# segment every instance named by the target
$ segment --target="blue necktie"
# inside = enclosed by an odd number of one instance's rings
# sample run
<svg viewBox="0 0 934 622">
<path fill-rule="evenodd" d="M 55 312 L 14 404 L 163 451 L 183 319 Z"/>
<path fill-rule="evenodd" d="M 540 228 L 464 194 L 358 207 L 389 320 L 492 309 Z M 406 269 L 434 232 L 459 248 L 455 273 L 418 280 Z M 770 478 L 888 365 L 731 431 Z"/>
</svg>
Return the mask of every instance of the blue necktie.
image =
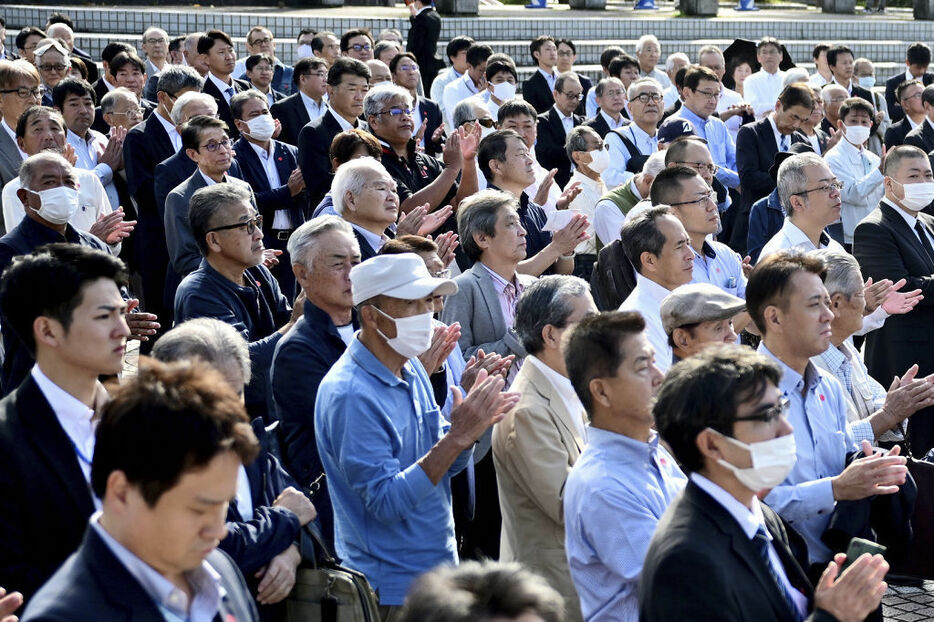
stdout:
<svg viewBox="0 0 934 622">
<path fill-rule="evenodd" d="M 225 91 L 228 96 L 228 98 L 230 98 L 234 95 L 234 91 L 233 87 L 228 87 Z"/>
<path fill-rule="evenodd" d="M 787 135 L 781 135 L 780 144 L 780 151 L 785 152 L 787 152 L 789 148 L 788 137 Z"/>
<path fill-rule="evenodd" d="M 762 557 L 769 572 L 782 594 L 787 605 L 793 613 L 793 619 L 798 621 L 802 620 L 800 612 L 793 599 L 775 569 L 773 568 L 769 554 L 769 539 L 763 527 L 760 526 L 753 539 L 753 543 L 761 557 Z"/>
</svg>

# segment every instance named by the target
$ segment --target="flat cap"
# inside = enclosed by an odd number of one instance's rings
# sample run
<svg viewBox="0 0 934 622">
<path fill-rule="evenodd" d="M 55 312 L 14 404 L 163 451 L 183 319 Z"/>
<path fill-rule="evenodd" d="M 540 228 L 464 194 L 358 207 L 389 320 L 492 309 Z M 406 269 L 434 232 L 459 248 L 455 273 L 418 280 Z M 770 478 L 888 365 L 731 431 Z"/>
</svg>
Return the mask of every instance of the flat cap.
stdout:
<svg viewBox="0 0 934 622">
<path fill-rule="evenodd" d="M 744 300 L 728 293 L 716 286 L 704 283 L 681 285 L 663 299 L 660 309 L 662 323 L 666 334 L 671 335 L 674 329 L 686 325 L 710 321 L 716 321 L 729 318 L 745 310 L 746 304 Z"/>
</svg>

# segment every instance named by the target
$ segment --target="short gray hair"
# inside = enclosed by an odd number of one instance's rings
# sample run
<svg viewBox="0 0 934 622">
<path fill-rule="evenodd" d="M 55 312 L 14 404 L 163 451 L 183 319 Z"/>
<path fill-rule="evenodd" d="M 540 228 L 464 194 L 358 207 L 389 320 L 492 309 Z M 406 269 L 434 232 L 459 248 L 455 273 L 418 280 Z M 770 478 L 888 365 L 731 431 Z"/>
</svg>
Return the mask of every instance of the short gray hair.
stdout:
<svg viewBox="0 0 934 622">
<path fill-rule="evenodd" d="M 331 195 L 335 211 L 342 216 L 344 211 L 344 197 L 348 191 L 355 196 L 362 192 L 364 185 L 370 181 L 373 176 L 384 173 L 389 174 L 381 162 L 371 157 L 367 156 L 353 159 L 341 165 L 337 170 L 331 185 Z"/>
<path fill-rule="evenodd" d="M 646 43 L 654 43 L 661 51 L 661 46 L 657 37 L 653 34 L 646 34 L 641 36 L 638 40 L 636 44 L 635 49 L 636 54 L 640 54 L 643 48 Z"/>
<path fill-rule="evenodd" d="M 367 119 L 371 116 L 376 116 L 385 109 L 391 100 L 398 98 L 402 98 L 405 102 L 407 107 L 412 107 L 412 98 L 410 92 L 406 89 L 400 86 L 388 83 L 378 85 L 378 86 L 368 91 L 364 99 L 364 115 Z"/>
<path fill-rule="evenodd" d="M 824 285 L 829 295 L 841 293 L 849 300 L 855 295 L 863 291 L 864 285 L 859 264 L 855 258 L 848 253 L 825 248 L 808 253 L 824 261 L 826 272 Z"/>
<path fill-rule="evenodd" d="M 518 200 L 511 194 L 497 190 L 488 189 L 479 192 L 465 199 L 459 204 L 457 212 L 457 228 L 459 235 L 460 245 L 467 257 L 475 261 L 479 260 L 482 254 L 482 250 L 474 239 L 474 234 L 481 233 L 491 236 L 495 235 L 495 227 L 499 210 L 503 207 L 518 209 Z"/>
<path fill-rule="evenodd" d="M 184 116 L 184 110 L 190 103 L 199 102 L 206 104 L 209 108 L 213 108 L 215 115 L 217 112 L 217 101 L 209 94 L 200 92 L 190 91 L 179 96 L 174 105 L 170 114 L 172 121 L 175 125 L 180 125 L 185 121 Z"/>
<path fill-rule="evenodd" d="M 595 88 L 595 93 L 596 97 L 602 97 L 605 91 L 609 86 L 614 85 L 619 85 L 625 92 L 625 87 L 620 79 L 615 77 L 608 77 L 600 80 Z"/>
<path fill-rule="evenodd" d="M 26 158 L 20 166 L 19 173 L 20 187 L 29 190 L 34 190 L 32 182 L 36 175 L 52 164 L 58 164 L 64 167 L 66 171 L 75 169 L 70 162 L 61 155 L 52 151 L 43 151 Z"/>
<path fill-rule="evenodd" d="M 139 101 L 134 93 L 125 87 L 117 87 L 105 94 L 100 103 L 101 114 L 105 114 L 112 113 L 117 101 L 122 98 L 124 99 L 131 100 L 138 105 Z"/>
<path fill-rule="evenodd" d="M 674 64 L 676 60 L 681 60 L 685 62 L 690 67 L 691 62 L 689 57 L 685 53 L 681 52 L 676 52 L 669 55 L 666 59 L 665 68 L 666 66 L 666 72 L 671 72 L 674 68 Z"/>
<path fill-rule="evenodd" d="M 572 80 L 580 84 L 580 77 L 575 71 L 569 71 L 559 74 L 556 79 L 555 82 L 554 90 L 560 92 L 564 90 L 565 83 Z"/>
<path fill-rule="evenodd" d="M 700 64 L 700 60 L 703 55 L 708 54 L 716 54 L 720 58 L 721 62 L 725 63 L 725 59 L 721 48 L 715 45 L 709 44 L 701 47 L 698 51 L 698 64 Z"/>
<path fill-rule="evenodd" d="M 807 83 L 809 80 L 809 76 L 808 71 L 800 67 L 793 67 L 787 71 L 782 81 L 782 86 L 785 87 L 791 84 L 802 82 Z"/>
<path fill-rule="evenodd" d="M 229 183 L 222 183 L 198 189 L 190 198 L 188 216 L 190 225 L 197 244 L 203 255 L 207 256 L 208 250 L 205 238 L 217 213 L 230 206 L 243 203 L 248 205 L 252 204 L 252 197 L 248 189 L 239 184 Z"/>
<path fill-rule="evenodd" d="M 567 327 L 567 321 L 574 311 L 573 299 L 582 297 L 590 291 L 589 283 L 580 278 L 568 275 L 548 275 L 540 278 L 525 289 L 517 303 L 515 319 L 515 328 L 524 347 L 528 353 L 534 355 L 542 352 L 545 348 L 542 332 L 546 324 L 561 328 Z"/>
<path fill-rule="evenodd" d="M 186 321 L 176 326 L 158 339 L 152 349 L 152 357 L 163 362 L 189 361 L 195 359 L 200 360 L 219 369 L 223 366 L 232 362 L 236 363 L 243 375 L 244 385 L 249 383 L 251 376 L 251 366 L 247 341 L 233 326 L 217 319 L 204 317 Z M 232 387 L 236 390 L 243 387 Z"/>
<path fill-rule="evenodd" d="M 846 89 L 840 85 L 836 83 L 828 83 L 822 87 L 821 92 L 821 97 L 825 105 L 829 103 L 832 97 L 832 92 L 836 90 L 841 90 L 846 92 Z"/>
<path fill-rule="evenodd" d="M 644 77 L 636 80 L 631 83 L 627 91 L 627 99 L 631 101 L 635 97 L 637 88 L 648 84 L 656 88 L 661 96 L 664 90 L 660 82 L 653 78 L 649 77 Z"/>
<path fill-rule="evenodd" d="M 455 129 L 470 121 L 475 121 L 477 117 L 474 105 L 482 105 L 482 100 L 476 97 L 471 97 L 463 100 L 457 104 L 452 113 L 452 121 Z"/>
<path fill-rule="evenodd" d="M 165 92 L 173 96 L 173 97 L 183 89 L 191 89 L 200 92 L 204 85 L 204 80 L 193 67 L 178 65 L 167 65 L 159 72 L 156 87 L 156 92 Z"/>
<path fill-rule="evenodd" d="M 354 243 L 357 244 L 356 238 L 353 234 L 353 230 L 348 222 L 335 215 L 323 215 L 305 222 L 295 230 L 288 240 L 287 248 L 292 264 L 297 263 L 309 268 L 316 249 L 317 239 L 322 235 L 331 231 L 337 231 L 345 234 L 354 239 Z"/>
<path fill-rule="evenodd" d="M 787 215 L 792 216 L 793 208 L 790 203 L 791 197 L 802 192 L 807 189 L 808 179 L 805 171 L 807 167 L 820 165 L 825 163 L 823 159 L 814 152 L 794 155 L 786 159 L 779 167 L 777 177 L 777 187 L 779 199 Z"/>
<path fill-rule="evenodd" d="M 579 125 L 571 130 L 566 139 L 565 149 L 569 160 L 573 162 L 572 153 L 577 152 L 588 152 L 587 137 L 592 135 L 599 139 L 599 134 L 589 126 L 583 125 Z"/>
</svg>

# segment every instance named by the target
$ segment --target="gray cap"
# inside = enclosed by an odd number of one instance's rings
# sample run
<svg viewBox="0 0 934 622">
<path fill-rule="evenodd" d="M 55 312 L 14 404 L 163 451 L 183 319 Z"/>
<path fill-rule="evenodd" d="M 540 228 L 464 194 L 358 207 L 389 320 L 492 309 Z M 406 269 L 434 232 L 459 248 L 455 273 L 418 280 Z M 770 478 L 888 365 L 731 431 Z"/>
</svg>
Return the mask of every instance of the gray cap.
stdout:
<svg viewBox="0 0 934 622">
<path fill-rule="evenodd" d="M 671 335 L 674 329 L 686 325 L 731 318 L 746 309 L 746 301 L 728 293 L 716 286 L 704 283 L 681 285 L 663 299 L 660 309 L 662 323 L 666 334 Z"/>
</svg>

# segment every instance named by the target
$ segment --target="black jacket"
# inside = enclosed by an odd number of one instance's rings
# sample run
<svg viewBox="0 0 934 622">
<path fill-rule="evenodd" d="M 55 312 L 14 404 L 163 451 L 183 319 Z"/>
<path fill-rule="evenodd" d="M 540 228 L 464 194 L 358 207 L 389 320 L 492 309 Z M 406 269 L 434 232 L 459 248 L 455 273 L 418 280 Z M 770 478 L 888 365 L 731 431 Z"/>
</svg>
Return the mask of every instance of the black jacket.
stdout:
<svg viewBox="0 0 934 622">
<path fill-rule="evenodd" d="M 545 78 L 540 71 L 536 68 L 528 79 L 522 83 L 522 95 L 523 99 L 533 106 L 539 115 L 547 113 L 554 104 L 554 99 L 552 89 Z"/>
<path fill-rule="evenodd" d="M 736 163 L 742 191 L 738 208 L 735 224 L 729 243 L 732 248 L 744 256 L 746 250 L 749 214 L 752 204 L 759 199 L 767 196 L 775 187 L 775 181 L 768 172 L 779 149 L 769 119 L 765 118 L 753 123 L 740 127 L 736 138 Z"/>
<path fill-rule="evenodd" d="M 234 145 L 236 155 L 235 159 L 239 165 L 241 176 L 253 189 L 257 207 L 264 219 L 263 228 L 265 236 L 270 234 L 276 210 L 288 209 L 293 229 L 299 227 L 305 220 L 307 204 L 304 191 L 293 197 L 287 183 L 290 174 L 297 166 L 297 151 L 295 147 L 275 140 L 272 141 L 274 148 L 273 155 L 281 185 L 275 188 L 270 187 L 269 181 L 262 163 L 251 145 L 245 138 L 241 137 Z"/>
<path fill-rule="evenodd" d="M 907 136 L 912 130 L 911 126 L 907 118 L 902 114 L 901 120 L 892 124 L 887 129 L 884 136 L 884 146 L 888 149 L 904 144 Z"/>
<path fill-rule="evenodd" d="M 301 93 L 297 92 L 277 102 L 270 107 L 270 111 L 273 117 L 279 120 L 282 128 L 278 140 L 293 145 L 297 145 L 299 131 L 311 120 L 303 101 Z"/>
<path fill-rule="evenodd" d="M 926 153 L 934 150 L 934 129 L 926 118 L 920 125 L 906 134 L 903 144 L 915 146 L 921 149 Z"/>
<path fill-rule="evenodd" d="M 558 172 L 555 177 L 555 182 L 562 188 L 566 186 L 571 176 L 571 163 L 565 150 L 566 134 L 562 121 L 557 110 L 552 106 L 548 112 L 538 116 L 537 127 L 538 138 L 535 147 L 536 156 L 540 165 L 547 170 L 557 168 Z M 583 124 L 583 118 L 575 114 L 572 117 L 572 128 Z"/>
<path fill-rule="evenodd" d="M 896 92 L 897 88 L 901 83 L 906 81 L 904 72 L 900 72 L 886 81 L 885 90 L 885 97 L 889 115 L 893 123 L 897 122 L 904 118 L 904 112 L 896 98 Z M 929 85 L 934 79 L 934 74 L 927 72 L 922 76 L 921 82 L 925 86 Z"/>
<path fill-rule="evenodd" d="M 236 140 L 240 133 L 236 126 L 227 100 L 221 92 L 208 74 L 205 78 L 202 92 L 211 95 L 216 100 L 218 108 L 218 117 L 228 125 L 228 133 L 231 140 Z M 231 86 L 234 91 L 234 95 L 252 88 L 247 81 L 231 78 Z"/>
<path fill-rule="evenodd" d="M 441 17 L 433 6 L 429 6 L 418 14 L 409 18 L 410 28 L 407 37 L 406 51 L 410 52 L 414 55 L 419 66 L 424 89 L 426 93 L 430 92 L 431 85 L 437 74 L 444 66 L 444 61 L 437 56 L 437 47 L 441 29 Z"/>
<path fill-rule="evenodd" d="M 317 205 L 329 190 L 333 179 L 329 154 L 331 144 L 335 136 L 343 130 L 334 116 L 338 113 L 330 110 L 317 119 L 312 120 L 299 131 L 297 144 L 298 150 L 298 162 L 304 178 L 308 195 L 309 204 L 313 206 Z M 357 128 L 369 130 L 365 121 L 357 121 Z"/>
</svg>

